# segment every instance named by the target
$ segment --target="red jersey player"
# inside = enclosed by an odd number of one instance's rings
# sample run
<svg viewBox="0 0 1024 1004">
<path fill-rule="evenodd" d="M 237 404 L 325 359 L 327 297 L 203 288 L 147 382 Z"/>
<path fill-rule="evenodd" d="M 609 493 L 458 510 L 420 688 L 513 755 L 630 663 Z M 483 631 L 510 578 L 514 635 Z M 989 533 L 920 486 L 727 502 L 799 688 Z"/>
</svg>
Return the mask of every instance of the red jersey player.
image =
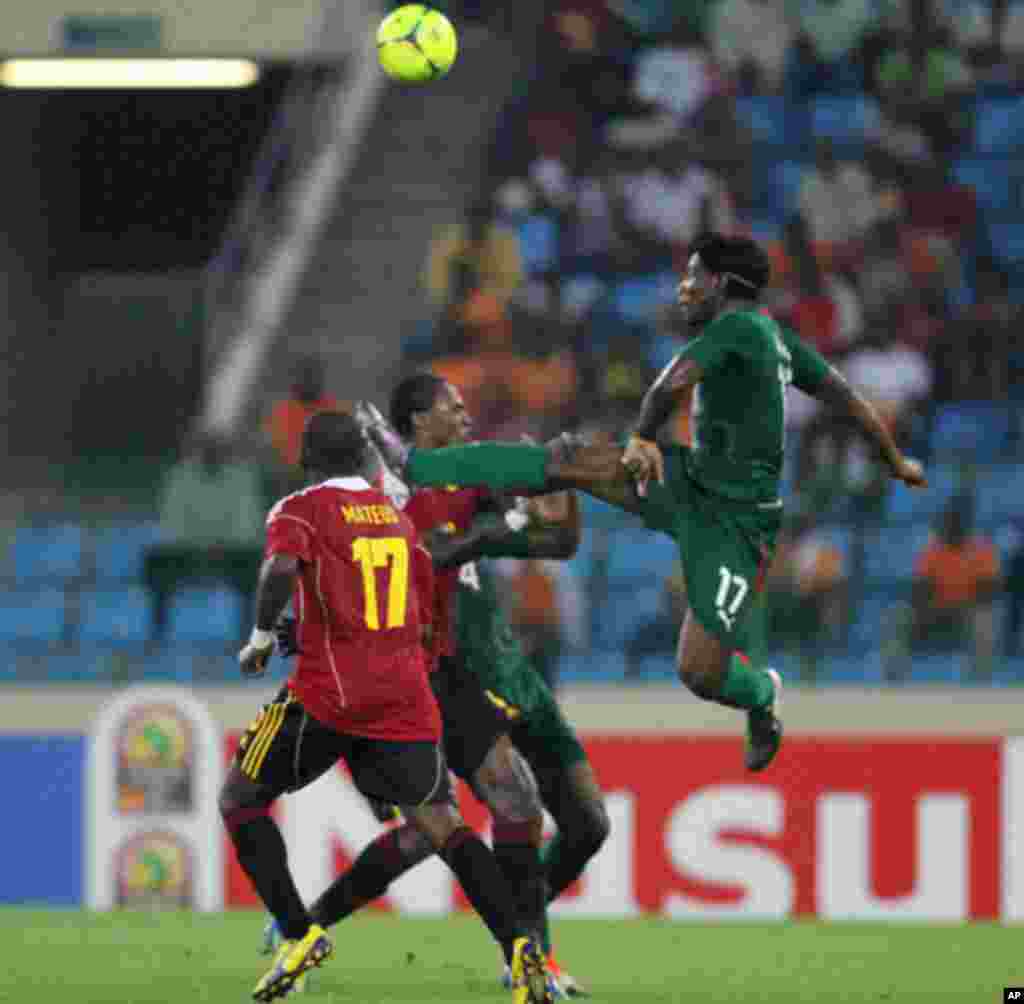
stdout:
<svg viewBox="0 0 1024 1004">
<path fill-rule="evenodd" d="M 268 516 L 266 557 L 258 584 L 256 628 L 239 657 L 245 675 L 262 674 L 274 647 L 273 626 L 295 591 L 301 652 L 294 675 L 245 733 L 220 795 L 221 812 L 241 864 L 285 937 L 272 966 L 253 990 L 254 999 L 265 1002 L 286 995 L 304 972 L 326 960 L 333 948 L 323 928 L 312 921 L 288 871 L 285 844 L 268 810 L 279 795 L 306 786 L 343 758 L 357 787 L 368 799 L 392 803 L 433 843 L 506 953 L 514 975 L 514 1004 L 549 1002 L 544 955 L 517 918 L 508 887 L 490 851 L 465 824 L 453 802 L 440 744 L 440 716 L 431 692 L 421 638 L 422 608 L 431 599 L 431 566 L 410 521 L 364 479 L 369 446 L 357 422 L 347 414 L 324 412 L 311 417 L 303 434 L 302 465 L 317 483 L 281 501 Z M 377 841 L 380 855 L 394 854 L 385 837 Z"/>
</svg>

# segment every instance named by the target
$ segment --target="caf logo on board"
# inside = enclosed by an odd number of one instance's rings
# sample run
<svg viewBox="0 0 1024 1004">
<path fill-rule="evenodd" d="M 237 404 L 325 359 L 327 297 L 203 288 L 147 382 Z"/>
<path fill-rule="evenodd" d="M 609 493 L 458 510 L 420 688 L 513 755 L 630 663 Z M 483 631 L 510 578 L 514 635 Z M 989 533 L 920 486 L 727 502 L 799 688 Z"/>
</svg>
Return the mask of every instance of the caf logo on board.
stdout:
<svg viewBox="0 0 1024 1004">
<path fill-rule="evenodd" d="M 116 904 L 127 907 L 190 907 L 194 905 L 191 854 L 184 841 L 176 835 L 165 831 L 141 833 L 127 841 L 115 854 Z"/>
<path fill-rule="evenodd" d="M 178 708 L 171 705 L 142 705 L 132 710 L 120 725 L 116 742 L 117 758 L 115 811 L 125 814 L 140 813 L 188 813 L 193 808 L 193 782 L 194 741 L 191 724 Z"/>
</svg>

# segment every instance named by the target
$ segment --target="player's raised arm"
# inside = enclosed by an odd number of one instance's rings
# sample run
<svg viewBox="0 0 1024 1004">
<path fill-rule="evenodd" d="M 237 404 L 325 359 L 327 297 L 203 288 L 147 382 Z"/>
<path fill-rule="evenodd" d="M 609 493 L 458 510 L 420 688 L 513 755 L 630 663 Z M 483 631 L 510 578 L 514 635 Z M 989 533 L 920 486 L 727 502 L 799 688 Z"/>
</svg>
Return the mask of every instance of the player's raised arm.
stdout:
<svg viewBox="0 0 1024 1004">
<path fill-rule="evenodd" d="M 896 443 L 887 427 L 869 401 L 856 391 L 834 367 L 829 366 L 825 377 L 813 392 L 816 397 L 852 417 L 875 446 L 893 477 L 915 488 L 925 487 L 927 482 L 922 465 L 917 461 L 905 456 Z"/>
</svg>

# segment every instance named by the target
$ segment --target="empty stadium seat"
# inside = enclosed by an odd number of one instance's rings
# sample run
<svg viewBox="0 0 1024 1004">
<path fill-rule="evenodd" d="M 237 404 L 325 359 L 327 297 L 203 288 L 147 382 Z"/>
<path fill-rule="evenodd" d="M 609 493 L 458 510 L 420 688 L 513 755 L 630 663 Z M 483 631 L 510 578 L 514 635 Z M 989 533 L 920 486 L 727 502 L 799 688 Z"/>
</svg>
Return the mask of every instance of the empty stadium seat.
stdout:
<svg viewBox="0 0 1024 1004">
<path fill-rule="evenodd" d="M 932 452 L 938 458 L 960 455 L 965 455 L 978 462 L 989 462 L 997 459 L 1007 451 L 1011 442 L 1012 426 L 1010 408 L 992 402 L 979 401 L 954 403 L 941 406 L 934 417 L 932 432 Z"/>
<path fill-rule="evenodd" d="M 800 187 L 804 171 L 804 165 L 796 161 L 785 161 L 771 165 L 770 172 L 772 191 L 772 207 L 774 216 L 780 220 L 784 220 L 796 211 Z"/>
<path fill-rule="evenodd" d="M 953 167 L 952 176 L 955 181 L 972 189 L 979 207 L 986 212 L 1003 211 L 1011 207 L 1011 176 L 1005 160 L 998 158 L 967 158 L 958 159 Z"/>
<path fill-rule="evenodd" d="M 831 657 L 823 659 L 818 674 L 818 682 L 842 686 L 863 686 L 876 685 L 883 682 L 882 662 L 880 654 L 872 649 L 858 655 Z"/>
<path fill-rule="evenodd" d="M 975 114 L 974 149 L 982 153 L 1006 154 L 1017 151 L 1024 147 L 1024 98 L 1020 97 L 981 100 L 977 104 Z"/>
<path fill-rule="evenodd" d="M 134 581 L 142 578 L 146 551 L 161 539 L 160 525 L 152 520 L 143 522 L 115 524 L 99 529 L 95 536 L 95 560 L 97 580 Z"/>
<path fill-rule="evenodd" d="M 660 583 L 610 590 L 606 599 L 596 610 L 594 616 L 594 646 L 600 649 L 618 651 L 643 623 L 655 617 L 661 609 L 664 602 L 664 588 Z"/>
<path fill-rule="evenodd" d="M 850 155 L 862 152 L 865 142 L 876 128 L 879 120 L 879 111 L 876 103 L 863 95 L 832 95 L 815 98 L 810 105 L 810 128 L 814 139 L 830 138 L 840 154 Z"/>
<path fill-rule="evenodd" d="M 29 643 L 44 645 L 57 643 L 62 640 L 65 620 L 65 596 L 62 590 L 54 588 L 37 589 L 12 589 L 0 591 L 0 642 Z"/>
<path fill-rule="evenodd" d="M 1012 517 L 1024 514 L 1024 465 L 1018 464 L 995 467 L 979 471 L 975 485 L 975 521 L 979 527 L 991 528 Z"/>
<path fill-rule="evenodd" d="M 203 588 L 191 587 L 175 594 L 169 606 L 166 638 L 167 644 L 231 644 L 239 639 L 243 609 L 243 598 L 234 590 L 227 588 Z"/>
<path fill-rule="evenodd" d="M 140 587 L 104 588 L 83 592 L 81 600 L 78 638 L 82 645 L 119 646 L 141 646 L 150 640 L 152 632 L 152 609 L 148 593 Z"/>
<path fill-rule="evenodd" d="M 13 575 L 20 583 L 65 580 L 73 579 L 80 576 L 83 546 L 83 534 L 80 526 L 68 523 L 34 526 L 21 526 L 17 528 L 11 548 L 11 560 Z"/>
<path fill-rule="evenodd" d="M 1012 270 L 1024 270 L 1024 224 L 1016 221 L 1002 222 L 988 221 L 988 233 L 993 255 L 1005 266 Z"/>
<path fill-rule="evenodd" d="M 627 279 L 615 286 L 611 296 L 612 306 L 617 315 L 627 322 L 640 324 L 654 320 L 660 309 L 675 302 L 676 290 L 678 281 L 672 273 L 659 273 Z"/>
<path fill-rule="evenodd" d="M 959 489 L 959 473 L 956 465 L 944 464 L 935 464 L 928 467 L 928 487 L 923 490 L 915 490 L 896 482 L 891 483 L 886 500 L 885 516 L 887 521 L 900 522 L 931 520 L 946 507 Z"/>
<path fill-rule="evenodd" d="M 749 128 L 755 143 L 771 146 L 787 146 L 793 138 L 792 134 L 796 116 L 799 112 L 797 105 L 789 105 L 784 98 L 773 96 L 752 96 L 737 98 L 734 105 L 737 119 Z"/>
<path fill-rule="evenodd" d="M 552 216 L 544 214 L 533 214 L 519 224 L 518 233 L 523 268 L 529 274 L 534 274 L 548 272 L 557 266 L 559 258 L 559 226 L 557 220 Z"/>
<path fill-rule="evenodd" d="M 908 526 L 884 526 L 865 531 L 864 544 L 864 567 L 865 579 L 869 585 L 886 584 L 909 581 L 912 577 L 916 559 L 927 544 L 932 531 L 929 522 L 922 521 Z"/>
<path fill-rule="evenodd" d="M 666 535 L 637 526 L 617 530 L 610 536 L 607 572 L 610 588 L 627 587 L 653 580 L 658 583 L 678 570 L 678 550 L 674 541 Z"/>
<path fill-rule="evenodd" d="M 583 682 L 594 683 L 606 683 L 622 681 L 624 674 L 624 661 L 620 653 L 604 651 L 592 651 L 584 654 L 574 653 L 561 657 L 558 668 L 558 680 L 563 683 Z"/>
<path fill-rule="evenodd" d="M 911 655 L 909 671 L 906 678 L 908 682 L 939 684 L 958 684 L 965 679 L 963 654 L 956 652 L 945 652 L 943 653 L 915 653 Z"/>
</svg>

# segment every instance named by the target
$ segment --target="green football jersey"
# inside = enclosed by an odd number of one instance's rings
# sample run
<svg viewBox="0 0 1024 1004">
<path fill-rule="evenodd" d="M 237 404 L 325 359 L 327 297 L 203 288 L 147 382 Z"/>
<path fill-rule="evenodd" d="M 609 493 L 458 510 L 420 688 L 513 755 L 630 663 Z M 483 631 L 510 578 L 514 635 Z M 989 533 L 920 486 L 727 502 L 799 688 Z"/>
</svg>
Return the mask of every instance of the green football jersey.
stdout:
<svg viewBox="0 0 1024 1004">
<path fill-rule="evenodd" d="M 749 502 L 771 502 L 777 499 L 783 459 L 786 389 L 791 384 L 811 394 L 822 384 L 829 366 L 818 353 L 772 319 L 756 310 L 727 312 L 714 320 L 678 355 L 675 363 L 691 359 L 701 367 L 702 378 L 693 395 L 693 446 L 689 462 L 691 475 L 707 490 L 730 499 Z"/>
<path fill-rule="evenodd" d="M 477 677 L 485 688 L 491 690 L 525 715 L 529 715 L 547 688 L 542 678 L 527 657 L 501 606 L 492 574 L 484 563 L 471 563 L 461 566 L 456 604 L 457 651 L 466 668 Z"/>
</svg>

